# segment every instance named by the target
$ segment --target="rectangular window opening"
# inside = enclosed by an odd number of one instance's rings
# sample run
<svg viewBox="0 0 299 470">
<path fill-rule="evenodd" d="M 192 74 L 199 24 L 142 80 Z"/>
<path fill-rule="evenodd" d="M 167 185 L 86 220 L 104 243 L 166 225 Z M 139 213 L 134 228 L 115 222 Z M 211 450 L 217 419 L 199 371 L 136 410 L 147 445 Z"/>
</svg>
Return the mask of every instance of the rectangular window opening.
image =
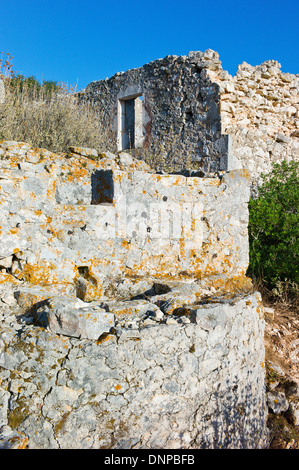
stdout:
<svg viewBox="0 0 299 470">
<path fill-rule="evenodd" d="M 120 129 L 119 138 L 119 150 L 133 149 L 142 147 L 143 138 L 142 107 L 143 97 L 141 93 L 132 97 L 123 98 L 119 100 L 119 105 L 120 116 L 119 125 Z"/>
</svg>

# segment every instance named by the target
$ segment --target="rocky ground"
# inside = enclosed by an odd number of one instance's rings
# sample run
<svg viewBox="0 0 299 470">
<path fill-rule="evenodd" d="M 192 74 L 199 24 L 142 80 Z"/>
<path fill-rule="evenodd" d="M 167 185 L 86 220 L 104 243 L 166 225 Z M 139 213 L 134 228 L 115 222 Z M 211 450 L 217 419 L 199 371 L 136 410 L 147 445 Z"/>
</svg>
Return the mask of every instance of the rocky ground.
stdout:
<svg viewBox="0 0 299 470">
<path fill-rule="evenodd" d="M 299 449 L 299 311 L 298 307 L 280 303 L 272 303 L 264 299 L 264 304 L 266 308 L 265 321 L 266 319 L 265 338 L 266 354 L 267 376 L 267 396 L 269 409 L 268 422 L 268 427 L 270 431 L 270 438 L 269 447 L 272 449 Z"/>
</svg>

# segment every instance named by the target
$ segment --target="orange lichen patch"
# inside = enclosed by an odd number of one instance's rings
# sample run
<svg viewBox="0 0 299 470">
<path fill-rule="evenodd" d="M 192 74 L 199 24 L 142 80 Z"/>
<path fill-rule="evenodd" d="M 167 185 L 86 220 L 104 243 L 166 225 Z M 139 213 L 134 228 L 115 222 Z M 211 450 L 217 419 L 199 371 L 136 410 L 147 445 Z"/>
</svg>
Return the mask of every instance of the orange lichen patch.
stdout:
<svg viewBox="0 0 299 470">
<path fill-rule="evenodd" d="M 121 317 L 127 315 L 132 315 L 133 311 L 131 309 L 127 308 L 119 308 L 116 310 L 115 308 L 114 312 L 116 317 Z"/>
<path fill-rule="evenodd" d="M 77 214 L 81 213 L 85 213 L 87 209 L 86 210 L 86 206 L 82 205 L 59 205 L 60 213 L 63 214 L 66 212 L 69 213 L 77 215 Z"/>
<path fill-rule="evenodd" d="M 38 284 L 49 284 L 58 283 L 59 281 L 56 274 L 56 266 L 51 263 L 48 265 L 40 265 L 36 264 L 32 265 L 26 264 L 23 269 L 23 274 L 25 281 L 35 285 Z"/>
<path fill-rule="evenodd" d="M 61 222 L 65 225 L 75 227 L 83 227 L 85 225 L 85 221 L 82 219 L 75 220 L 71 219 L 72 220 L 64 220 Z"/>
<path fill-rule="evenodd" d="M 120 390 L 121 389 L 121 385 L 117 384 L 119 385 L 116 385 L 115 388 L 114 386 L 115 390 Z"/>
<path fill-rule="evenodd" d="M 243 169 L 236 170 L 232 170 L 229 174 L 230 177 L 233 178 L 236 176 L 234 175 L 239 175 L 239 176 L 247 179 L 250 180 L 250 175 L 249 171 L 245 168 L 241 168 Z"/>
<path fill-rule="evenodd" d="M 39 216 L 42 215 L 42 211 L 40 210 L 36 210 L 34 211 L 35 215 Z"/>
<path fill-rule="evenodd" d="M 57 181 L 50 181 L 47 191 L 47 198 L 51 200 L 53 200 L 55 198 L 56 182 Z"/>
<path fill-rule="evenodd" d="M 179 240 L 180 254 L 181 259 L 186 257 L 186 248 L 185 244 L 186 242 L 184 238 L 180 238 Z"/>
<path fill-rule="evenodd" d="M 221 182 L 219 178 L 206 178 L 205 180 L 210 186 L 214 186 L 216 187 L 220 186 Z"/>
<path fill-rule="evenodd" d="M 32 192 L 30 194 L 29 192 L 29 197 L 34 200 L 37 198 L 36 194 Z"/>
<path fill-rule="evenodd" d="M 246 277 L 245 273 L 241 273 L 240 275 L 234 276 L 229 276 L 228 278 L 224 278 L 224 279 L 220 277 L 218 279 L 214 280 L 213 281 L 213 285 L 216 289 L 220 289 L 228 293 L 232 293 L 240 291 L 250 291 L 252 288 L 252 282 L 250 278 Z"/>
<path fill-rule="evenodd" d="M 46 217 L 46 222 L 45 224 L 41 224 L 40 227 L 44 229 L 50 224 L 51 224 L 52 220 L 52 217 Z"/>
<path fill-rule="evenodd" d="M 16 227 L 8 231 L 12 234 L 16 234 L 20 232 L 20 228 L 18 227 Z"/>
<path fill-rule="evenodd" d="M 107 334 L 103 334 L 100 339 L 99 339 L 95 342 L 98 346 L 99 345 L 103 343 L 108 341 L 113 338 L 113 335 Z"/>
<path fill-rule="evenodd" d="M 113 335 L 110 335 L 106 333 L 104 333 L 95 343 L 99 345 L 106 342 L 107 341 L 108 341 L 113 338 Z"/>
<path fill-rule="evenodd" d="M 10 156 L 10 160 L 9 163 L 12 168 L 17 168 L 19 163 L 20 163 L 20 158 L 15 156 Z"/>
<path fill-rule="evenodd" d="M 51 235 L 53 236 L 49 237 L 49 241 L 51 241 L 54 239 L 52 238 L 57 238 L 59 240 L 63 242 L 64 240 L 64 231 L 62 230 L 56 230 L 51 224 L 48 228 L 48 229 L 51 233 Z"/>
<path fill-rule="evenodd" d="M 16 436 L 12 438 L 9 440 L 10 444 L 10 447 L 13 449 L 25 449 L 28 447 L 29 441 L 28 437 L 23 433 L 20 433 L 20 436 Z"/>
<path fill-rule="evenodd" d="M 88 172 L 86 168 L 72 165 L 67 175 L 67 181 L 70 182 L 76 181 L 81 178 L 84 178 L 87 174 Z"/>
<path fill-rule="evenodd" d="M 39 161 L 40 157 L 40 154 L 39 149 L 31 149 L 27 151 L 25 156 L 25 160 L 31 162 L 31 163 L 35 163 Z"/>
<path fill-rule="evenodd" d="M 14 269 L 14 277 L 15 277 L 20 280 L 23 280 L 23 271 L 21 269 L 15 268 Z"/>
<path fill-rule="evenodd" d="M 114 174 L 114 179 L 115 183 L 120 183 L 122 179 L 122 175 L 121 173 L 118 173 Z"/>
<path fill-rule="evenodd" d="M 122 247 L 129 249 L 130 247 L 130 245 L 126 239 L 125 238 L 122 242 Z"/>
<path fill-rule="evenodd" d="M 256 310 L 258 314 L 260 319 L 263 319 L 264 317 L 264 309 L 260 307 L 256 307 L 258 308 Z"/>
<path fill-rule="evenodd" d="M 20 283 L 15 277 L 10 274 L 2 272 L 0 274 L 0 284 L 11 283 L 9 284 L 19 285 Z"/>
</svg>

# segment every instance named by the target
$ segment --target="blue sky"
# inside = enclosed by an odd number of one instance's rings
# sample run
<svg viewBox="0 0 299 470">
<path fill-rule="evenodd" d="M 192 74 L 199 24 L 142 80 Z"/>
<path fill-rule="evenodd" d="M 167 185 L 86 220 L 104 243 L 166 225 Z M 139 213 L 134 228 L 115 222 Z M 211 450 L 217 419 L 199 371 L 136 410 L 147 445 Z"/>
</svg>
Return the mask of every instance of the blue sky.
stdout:
<svg viewBox="0 0 299 470">
<path fill-rule="evenodd" d="M 14 70 L 27 76 L 33 75 L 40 80 L 53 80 L 84 88 L 89 82 L 107 78 L 117 72 L 141 66 L 150 61 L 170 55 L 187 55 L 190 50 L 198 50 L 203 51 L 210 48 L 219 52 L 223 68 L 234 75 L 238 65 L 244 61 L 256 66 L 266 60 L 273 59 L 281 63 L 283 72 L 299 73 L 299 0 L 182 0 L 153 0 L 149 1 L 89 0 L 0 0 L 1 21 L 0 26 L 0 51 L 12 53 Z"/>
</svg>

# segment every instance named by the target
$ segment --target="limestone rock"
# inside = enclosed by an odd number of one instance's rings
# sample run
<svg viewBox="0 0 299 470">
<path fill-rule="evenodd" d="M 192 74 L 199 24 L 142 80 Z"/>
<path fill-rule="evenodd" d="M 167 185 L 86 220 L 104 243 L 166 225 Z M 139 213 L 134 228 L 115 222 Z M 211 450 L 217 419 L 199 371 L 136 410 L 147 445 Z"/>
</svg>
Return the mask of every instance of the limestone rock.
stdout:
<svg viewBox="0 0 299 470">
<path fill-rule="evenodd" d="M 11 256 L 4 258 L 0 259 L 0 268 L 11 268 L 13 260 L 13 256 Z"/>
<path fill-rule="evenodd" d="M 74 285 L 70 284 L 54 284 L 45 286 L 41 285 L 35 286 L 27 285 L 25 284 L 16 289 L 15 296 L 17 300 L 18 305 L 25 311 L 29 309 L 36 304 L 51 298 L 55 296 L 60 296 L 66 295 L 72 297 L 74 300 L 76 296 L 76 290 Z"/>
<path fill-rule="evenodd" d="M 0 449 L 24 449 L 28 448 L 29 440 L 28 436 L 24 433 L 15 431 L 13 430 L 8 426 L 2 426 L 0 429 Z"/>
<path fill-rule="evenodd" d="M 94 149 L 92 149 L 84 147 L 80 147 L 70 146 L 69 148 L 71 152 L 72 152 L 79 155 L 87 157 L 98 157 L 98 152 Z"/>
<path fill-rule="evenodd" d="M 144 324 L 135 329 L 126 324 L 117 324 L 115 330 L 102 335 L 99 340 L 63 335 L 67 333 L 77 335 L 81 327 L 96 339 L 94 326 L 89 330 L 85 319 L 81 325 L 77 315 L 98 312 L 97 321 L 101 322 L 102 315 L 110 315 L 103 303 L 77 301 L 64 297 L 48 301 L 47 311 L 53 318 L 58 335 L 46 328 L 24 324 L 17 334 L 14 326 L 1 324 L 0 378 L 1 382 L 0 395 L 0 447 L 26 446 L 30 449 L 145 448 L 176 448 L 185 449 L 208 448 L 263 448 L 266 444 L 266 411 L 264 391 L 264 372 L 261 365 L 264 360 L 262 343 L 263 321 L 258 312 L 259 295 L 253 294 L 244 297 L 231 299 L 229 303 L 223 299 L 212 305 L 200 304 L 199 322 L 182 323 L 176 316 L 167 315 L 167 320 L 153 321 L 154 316 L 148 316 Z M 148 309 L 148 302 L 132 301 L 132 312 L 141 318 Z M 209 423 L 217 421 L 217 429 Z"/>
<path fill-rule="evenodd" d="M 94 305 L 91 307 L 87 304 L 78 300 L 74 301 L 72 298 L 62 297 L 57 298 L 53 298 L 49 300 L 49 306 L 45 305 L 47 313 L 48 325 L 49 330 L 54 333 L 77 338 L 85 338 L 93 340 L 97 340 L 103 333 L 109 333 L 114 325 L 114 315 L 102 308 Z"/>
<path fill-rule="evenodd" d="M 275 414 L 280 414 L 285 411 L 287 411 L 289 407 L 289 403 L 287 399 L 286 398 L 285 393 L 281 391 L 271 391 L 273 392 L 268 392 L 267 395 L 268 405 Z"/>
<path fill-rule="evenodd" d="M 295 426 L 299 426 L 299 406 L 298 402 L 294 402 L 290 401 L 288 412 L 289 416 L 289 418 L 291 421 Z"/>
</svg>

